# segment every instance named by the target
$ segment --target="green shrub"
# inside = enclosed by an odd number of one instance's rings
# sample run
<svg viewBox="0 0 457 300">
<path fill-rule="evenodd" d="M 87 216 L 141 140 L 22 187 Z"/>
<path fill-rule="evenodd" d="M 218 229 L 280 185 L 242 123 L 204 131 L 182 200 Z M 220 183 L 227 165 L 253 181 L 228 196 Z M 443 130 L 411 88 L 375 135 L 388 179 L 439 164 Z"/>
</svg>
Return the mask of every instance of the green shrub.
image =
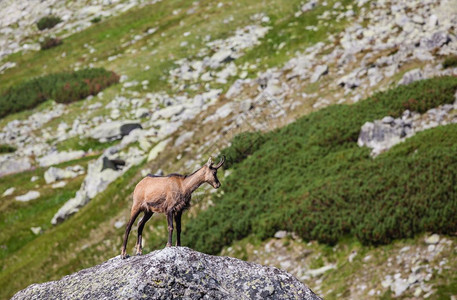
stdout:
<svg viewBox="0 0 457 300">
<path fill-rule="evenodd" d="M 0 153 L 2 154 L 7 153 L 11 153 L 16 151 L 16 148 L 12 146 L 3 144 L 0 144 Z"/>
<path fill-rule="evenodd" d="M 56 25 L 62 21 L 60 17 L 50 15 L 42 18 L 37 22 L 37 26 L 40 31 L 47 29 L 53 28 Z"/>
<path fill-rule="evenodd" d="M 221 151 L 234 157 L 231 174 L 222 183 L 223 192 L 212 200 L 216 204 L 189 221 L 184 234 L 186 244 L 195 249 L 209 253 L 218 253 L 224 247 L 251 234 L 263 238 L 272 237 L 277 230 L 294 231 L 305 240 L 316 240 L 331 244 L 346 236 L 356 236 L 363 244 L 384 244 L 398 238 L 410 237 L 421 232 L 453 233 L 457 227 L 457 144 L 457 125 L 441 127 L 422 132 L 400 144 L 375 159 L 370 158 L 370 149 L 358 147 L 356 143 L 361 127 L 364 123 L 390 115 L 398 118 L 406 108 L 422 112 L 445 103 L 452 103 L 457 86 L 457 77 L 442 77 L 418 82 L 375 95 L 354 105 L 335 105 L 303 117 L 286 127 L 264 134 L 259 143 L 254 143 L 252 149 L 246 149 L 248 143 L 235 140 L 229 148 Z M 237 155 L 240 143 L 244 152 L 250 155 Z"/>
<path fill-rule="evenodd" d="M 96 94 L 105 88 L 119 81 L 119 76 L 113 72 L 100 68 L 86 69 L 73 72 L 65 72 L 47 75 L 24 82 L 11 88 L 0 96 L 0 118 L 12 113 L 21 111 L 32 108 L 48 99 L 52 99 L 59 103 L 68 103 L 83 99 L 88 96 Z"/>
<path fill-rule="evenodd" d="M 97 16 L 97 17 L 92 18 L 90 21 L 95 24 L 95 23 L 99 23 L 101 20 L 101 16 Z"/>
<path fill-rule="evenodd" d="M 62 40 L 58 38 L 46 37 L 41 43 L 40 41 L 41 50 L 46 50 L 57 46 L 62 44 Z"/>
<path fill-rule="evenodd" d="M 231 141 L 231 146 L 222 150 L 220 154 L 226 156 L 225 168 L 229 168 L 238 163 L 242 161 L 258 149 L 262 144 L 265 140 L 265 136 L 258 132 L 250 133 L 251 132 L 246 132 L 238 135 Z"/>
<path fill-rule="evenodd" d="M 457 67 L 457 55 L 453 56 L 448 57 L 444 60 L 442 65 L 444 69 L 453 67 Z"/>
</svg>

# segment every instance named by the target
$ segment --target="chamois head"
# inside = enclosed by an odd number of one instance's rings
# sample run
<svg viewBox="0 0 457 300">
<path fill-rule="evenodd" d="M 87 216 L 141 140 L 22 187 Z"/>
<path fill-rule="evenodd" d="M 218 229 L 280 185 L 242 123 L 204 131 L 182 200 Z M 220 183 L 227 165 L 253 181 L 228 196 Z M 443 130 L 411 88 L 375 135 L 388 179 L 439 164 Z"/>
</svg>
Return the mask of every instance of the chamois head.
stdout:
<svg viewBox="0 0 457 300">
<path fill-rule="evenodd" d="M 205 171 L 204 175 L 205 177 L 205 182 L 209 183 L 212 187 L 216 189 L 220 187 L 221 185 L 217 177 L 217 170 L 224 164 L 225 160 L 225 156 L 223 156 L 221 160 L 217 165 L 213 165 L 212 158 L 210 157 L 208 161 L 203 167 Z"/>
</svg>

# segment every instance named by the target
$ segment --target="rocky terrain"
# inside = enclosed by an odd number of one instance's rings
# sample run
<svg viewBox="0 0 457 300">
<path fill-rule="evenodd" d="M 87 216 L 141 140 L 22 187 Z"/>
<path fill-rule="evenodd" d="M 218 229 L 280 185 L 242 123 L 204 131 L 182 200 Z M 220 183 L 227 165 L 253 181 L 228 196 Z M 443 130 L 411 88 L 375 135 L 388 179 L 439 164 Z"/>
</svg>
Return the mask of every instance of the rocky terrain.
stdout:
<svg viewBox="0 0 457 300">
<path fill-rule="evenodd" d="M 152 299 L 172 299 L 176 298 L 197 299 L 219 299 L 226 298 L 249 299 L 302 299 L 317 300 L 321 298 L 314 294 L 311 290 L 289 274 L 273 267 L 266 267 L 232 258 L 206 255 L 184 247 L 170 247 L 162 250 L 158 250 L 141 257 L 134 257 L 123 260 L 118 257 L 113 258 L 102 264 L 65 277 L 58 281 L 32 285 L 26 289 L 17 293 L 12 299 L 45 298 L 60 299 L 77 298 L 116 299 L 120 298 L 139 299 L 147 298 Z"/>
<path fill-rule="evenodd" d="M 0 143 L 16 147 L 15 153 L 0 154 L 0 168 L 2 201 L 0 208 L 8 217 L 1 228 L 12 227 L 0 237 L 2 266 L 0 273 L 4 279 L 35 257 L 29 252 L 35 247 L 40 249 L 34 274 L 40 278 L 27 278 L 12 288 L 16 291 L 35 281 L 49 280 L 104 261 L 119 251 L 119 238 L 128 217 L 131 191 L 138 180 L 149 173 L 193 172 L 208 155 L 217 155 L 233 136 L 244 131 L 268 131 L 292 122 L 301 116 L 333 104 L 355 103 L 378 91 L 424 79 L 444 75 L 457 75 L 457 67 L 442 68 L 444 58 L 457 54 L 457 4 L 455 0 L 431 1 L 293 1 L 287 4 L 276 1 L 268 6 L 253 1 L 245 7 L 232 1 L 209 2 L 197 1 L 181 6 L 174 2 L 148 1 L 95 1 L 43 1 L 31 4 L 27 1 L 1 1 L 0 6 L 0 69 L 0 92 L 20 80 L 65 68 L 73 70 L 96 66 L 114 70 L 122 77 L 118 85 L 78 103 L 64 105 L 50 101 L 33 110 L 8 116 L 0 121 Z M 283 260 L 275 257 L 277 240 L 273 239 L 243 258 L 287 270 L 324 296 L 352 298 L 377 298 L 389 291 L 395 296 L 432 297 L 436 291 L 428 281 L 436 279 L 440 269 L 455 265 L 447 255 L 455 254 L 455 237 L 442 238 L 434 244 L 415 240 L 394 251 L 385 250 L 385 260 L 403 270 L 385 268 L 373 277 L 355 276 L 348 291 L 338 293 L 322 276 L 340 270 L 340 259 L 315 267 L 286 251 Z M 439 106 L 422 114 L 406 110 L 402 117 L 395 119 L 390 116 L 368 122 L 360 129 L 359 146 L 371 147 L 373 157 L 423 130 L 456 122 L 457 104 Z M 154 241 L 149 251 L 159 244 L 165 231 L 163 219 L 152 220 L 144 239 Z M 64 39 L 64 44 L 47 56 L 39 50 L 39 41 L 50 34 Z M 195 206 L 189 213 L 191 217 L 212 204 L 212 192 L 203 189 L 195 198 Z M 35 27 L 38 18 L 51 14 L 59 16 L 64 20 L 54 28 L 41 32 Z M 81 228 L 81 236 L 63 239 L 58 235 L 73 228 Z M 27 209 L 43 212 L 33 220 L 19 212 Z M 369 265 L 369 260 L 354 254 L 361 266 Z M 299 249 L 306 249 L 308 243 L 292 239 Z M 13 242 L 15 231 L 21 231 L 20 243 Z M 41 277 L 41 267 L 56 275 Z M 47 256 L 54 251 L 60 258 L 54 262 Z M 102 17 L 102 23 L 90 22 L 94 17 Z M 65 250 L 67 246 L 77 250 L 78 255 Z M 434 264 L 422 264 L 423 258 Z"/>
</svg>

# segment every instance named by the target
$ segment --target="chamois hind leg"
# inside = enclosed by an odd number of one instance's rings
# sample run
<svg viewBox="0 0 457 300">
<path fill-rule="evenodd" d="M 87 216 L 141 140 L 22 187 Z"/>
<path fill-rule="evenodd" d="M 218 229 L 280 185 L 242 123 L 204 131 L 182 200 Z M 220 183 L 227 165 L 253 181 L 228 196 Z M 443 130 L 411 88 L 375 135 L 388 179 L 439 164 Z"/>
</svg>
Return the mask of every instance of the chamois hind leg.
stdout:
<svg viewBox="0 0 457 300">
<path fill-rule="evenodd" d="M 178 212 L 175 216 L 176 229 L 177 235 L 177 239 L 176 246 L 181 246 L 180 233 L 181 235 L 181 220 L 182 212 Z"/>
<path fill-rule="evenodd" d="M 153 214 L 153 212 L 146 211 L 143 217 L 139 223 L 138 230 L 138 234 L 136 248 L 137 248 L 136 255 L 141 255 L 142 253 L 142 232 L 144 228 L 146 222 L 150 219 Z"/>
<path fill-rule="evenodd" d="M 138 216 L 141 210 L 135 207 L 132 207 L 131 216 L 129 222 L 127 223 L 124 237 L 122 250 L 121 253 L 121 258 L 123 259 L 127 258 L 126 248 L 127 246 L 128 236 L 130 232 L 132 226 Z"/>
<path fill-rule="evenodd" d="M 168 238 L 167 247 L 171 247 L 172 246 L 172 242 L 173 226 L 173 213 L 169 212 L 170 213 L 167 213 L 168 233 Z"/>
</svg>

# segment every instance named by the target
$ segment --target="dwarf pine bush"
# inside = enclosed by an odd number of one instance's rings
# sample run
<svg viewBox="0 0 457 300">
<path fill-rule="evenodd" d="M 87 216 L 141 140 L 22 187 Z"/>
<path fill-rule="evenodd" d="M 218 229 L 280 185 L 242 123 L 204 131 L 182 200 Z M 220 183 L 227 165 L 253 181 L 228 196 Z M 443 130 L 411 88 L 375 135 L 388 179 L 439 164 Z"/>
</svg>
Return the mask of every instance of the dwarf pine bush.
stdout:
<svg viewBox="0 0 457 300">
<path fill-rule="evenodd" d="M 278 230 L 294 231 L 305 240 L 316 240 L 333 245 L 344 236 L 355 236 L 364 244 L 386 244 L 395 239 L 410 237 L 422 232 L 455 233 L 457 223 L 457 124 L 432 129 L 419 133 L 374 159 L 369 156 L 370 149 L 358 147 L 356 143 L 362 124 L 388 116 L 399 117 L 405 109 L 422 112 L 445 103 L 452 103 L 457 86 L 457 77 L 442 77 L 418 82 L 375 95 L 354 105 L 334 105 L 308 115 L 285 127 L 268 133 L 245 134 L 234 139 L 231 146 L 221 151 L 231 160 L 225 165 L 233 170 L 222 183 L 223 193 L 213 199 L 215 204 L 189 222 L 184 235 L 189 246 L 195 249 L 209 253 L 219 253 L 222 248 L 251 234 L 264 238 L 271 237 Z"/>
<path fill-rule="evenodd" d="M 58 38 L 46 37 L 40 44 L 41 50 L 46 50 L 52 48 L 53 48 L 62 44 L 62 40 Z"/>
<path fill-rule="evenodd" d="M 47 100 L 52 99 L 59 103 L 69 103 L 83 99 L 90 95 L 94 95 L 109 86 L 119 81 L 119 76 L 113 72 L 100 68 L 95 68 L 91 69 L 85 69 L 73 72 L 66 72 L 51 74 L 36 78 L 14 86 L 9 89 L 0 96 L 0 118 L 12 113 L 30 109 Z"/>
<path fill-rule="evenodd" d="M 41 18 L 37 23 L 37 28 L 41 31 L 47 29 L 53 28 L 56 25 L 62 21 L 60 17 L 49 15 L 51 16 L 46 16 Z"/>
</svg>

